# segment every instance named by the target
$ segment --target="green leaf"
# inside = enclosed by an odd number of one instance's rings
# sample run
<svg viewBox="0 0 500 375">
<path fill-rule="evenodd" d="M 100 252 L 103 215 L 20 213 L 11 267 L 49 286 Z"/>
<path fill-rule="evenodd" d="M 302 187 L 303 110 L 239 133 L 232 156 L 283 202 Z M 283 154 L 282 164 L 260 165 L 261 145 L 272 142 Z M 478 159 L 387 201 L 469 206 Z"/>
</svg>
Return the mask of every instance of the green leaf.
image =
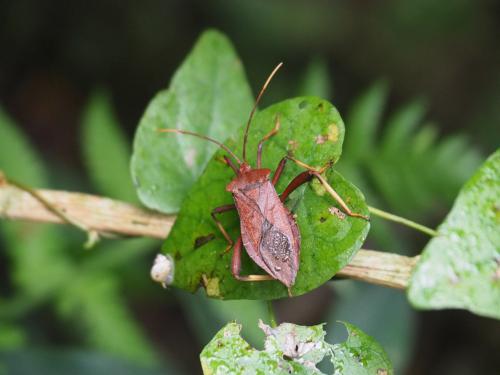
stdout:
<svg viewBox="0 0 500 375">
<path fill-rule="evenodd" d="M 69 286 L 61 291 L 58 303 L 59 312 L 63 317 L 67 318 L 73 327 L 79 328 L 92 346 L 102 351 L 145 365 L 151 365 L 156 363 L 156 358 L 153 349 L 134 320 L 126 306 L 125 302 L 121 297 L 117 278 L 106 272 L 99 273 L 83 273 L 79 278 L 76 274 Z"/>
<path fill-rule="evenodd" d="M 133 179 L 140 199 L 148 207 L 168 213 L 177 212 L 182 201 L 205 167 L 217 147 L 206 141 L 189 136 L 157 133 L 160 128 L 175 128 L 193 131 L 221 141 L 232 135 L 245 123 L 253 104 L 253 99 L 240 61 L 226 37 L 215 31 L 209 31 L 204 33 L 172 79 L 169 89 L 162 91 L 151 101 L 141 120 L 135 136 L 131 167 Z"/>
<path fill-rule="evenodd" d="M 265 349 L 261 351 L 252 348 L 240 335 L 241 326 L 235 323 L 230 323 L 218 332 L 212 340 L 203 350 L 200 357 L 204 374 L 221 374 L 225 373 L 242 374 L 322 374 L 315 366 L 328 356 L 335 367 L 335 374 L 344 375 L 392 374 L 391 364 L 382 348 L 370 337 L 352 325 L 344 323 L 350 335 L 345 343 L 334 345 L 329 344 L 324 340 L 325 334 L 322 324 L 310 327 L 284 323 L 274 329 L 260 322 L 259 325 L 266 335 Z"/>
<path fill-rule="evenodd" d="M 367 156 L 360 167 L 364 169 L 368 175 L 367 179 L 372 181 L 374 185 L 372 190 L 378 191 L 385 200 L 390 209 L 403 215 L 411 216 L 417 219 L 426 213 L 446 209 L 452 202 L 462 184 L 479 164 L 481 159 L 477 151 L 470 146 L 464 137 L 453 135 L 445 138 L 437 142 L 437 129 L 435 125 L 426 122 L 419 128 L 417 127 L 422 118 L 424 107 L 420 101 L 414 101 L 406 106 L 391 117 L 381 140 Z"/>
<path fill-rule="evenodd" d="M 103 91 L 96 91 L 92 96 L 85 110 L 82 123 L 83 155 L 90 176 L 92 181 L 100 192 L 115 198 L 131 202 L 137 201 L 137 197 L 133 186 L 129 168 L 130 146 L 113 112 L 109 96 Z"/>
<path fill-rule="evenodd" d="M 107 375 L 111 374 L 130 375 L 152 375 L 179 374 L 179 370 L 169 366 L 165 366 L 160 369 L 149 366 L 140 366 L 135 363 L 94 351 L 86 350 L 70 350 L 62 348 L 52 349 L 35 349 L 32 348 L 14 351 L 8 351 L 0 353 L 0 374 L 4 375 L 3 368 L 6 370 L 5 374 L 40 374 L 63 375 L 71 374 L 74 375 Z"/>
<path fill-rule="evenodd" d="M 28 140 L 16 126 L 12 120 L 0 109 L 0 169 L 6 176 L 24 184 L 37 187 L 42 187 L 47 184 L 47 174 L 43 166 L 41 159 Z"/>
<path fill-rule="evenodd" d="M 313 59 L 308 65 L 306 70 L 298 92 L 298 96 L 317 96 L 326 99 L 330 99 L 332 95 L 330 85 L 331 80 L 326 62 L 322 59 Z"/>
<path fill-rule="evenodd" d="M 70 268 L 64 252 L 64 241 L 60 238 L 61 231 L 53 225 L 43 225 L 25 222 L 8 222 L 2 221 L 0 225 L 7 252 L 11 260 L 10 275 L 14 279 L 14 284 L 22 289 L 24 293 L 33 298 L 41 298 L 49 295 L 51 291 L 67 277 Z M 10 119 L 0 110 L 0 168 L 6 175 L 7 179 L 11 178 L 24 184 L 36 187 L 41 187 L 48 184 L 47 172 L 41 158 L 30 144 L 28 140 Z M 17 199 L 22 192 L 13 189 L 11 194 L 0 202 L 0 210 L 12 200 Z"/>
<path fill-rule="evenodd" d="M 328 323 L 348 319 L 352 323 L 359 327 L 377 339 L 384 348 L 392 362 L 396 373 L 404 373 L 413 352 L 413 345 L 416 332 L 416 314 L 403 294 L 396 290 L 358 282 L 353 280 L 344 280 L 328 283 L 335 291 L 336 299 L 333 309 L 329 314 Z M 342 340 L 343 332 L 337 330 L 336 326 L 328 324 L 327 329 L 328 336 L 334 341 Z M 369 314 L 366 313 L 366 309 L 360 309 L 360 303 L 369 307 Z"/>
<path fill-rule="evenodd" d="M 26 334 L 24 329 L 14 324 L 0 321 L 0 352 L 2 351 L 15 349 L 23 346 L 26 340 Z M 0 375 L 1 373 L 1 361 L 0 363 Z M 0 307 L 2 307 L 1 300 L 0 302 Z"/>
<path fill-rule="evenodd" d="M 229 321 L 239 321 L 243 326 L 243 337 L 251 344 L 255 346 L 261 343 L 264 336 L 262 332 L 257 325 L 259 319 L 266 320 L 268 313 L 264 302 L 256 300 L 241 300 L 223 301 L 207 298 L 201 293 L 197 293 L 193 295 L 186 293 L 179 293 L 178 297 L 194 331 L 200 343 L 204 344 L 211 340 L 218 330 Z"/>
<path fill-rule="evenodd" d="M 344 158 L 351 162 L 355 162 L 362 158 L 371 157 L 373 154 L 377 130 L 381 116 L 383 112 L 387 98 L 387 85 L 384 81 L 380 81 L 374 84 L 353 103 L 348 113 L 346 123 L 346 129 L 347 135 L 344 147 Z"/>
<path fill-rule="evenodd" d="M 425 112 L 425 107 L 422 101 L 416 100 L 401 109 L 392 116 L 389 120 L 381 140 L 381 151 L 386 154 L 393 154 L 398 151 L 404 151 L 406 141 L 411 135 L 412 131 L 416 128 L 423 117 Z"/>
<path fill-rule="evenodd" d="M 357 375 L 371 374 L 382 375 L 389 375 L 393 373 L 391 362 L 382 347 L 372 338 L 353 325 L 346 322 L 341 322 L 346 328 L 348 332 L 348 339 L 343 343 L 334 345 L 332 362 L 335 368 L 340 374 Z"/>
<path fill-rule="evenodd" d="M 500 150 L 493 154 L 464 186 L 459 194 L 451 211 L 438 229 L 440 235 L 432 239 L 426 247 L 413 273 L 408 293 L 408 297 L 414 306 L 427 309 L 456 308 L 465 308 L 477 314 L 491 317 L 500 318 Z"/>
<path fill-rule="evenodd" d="M 204 282 L 208 296 L 223 299 L 272 299 L 287 296 L 287 289 L 277 281 L 255 282 L 236 282 L 230 271 L 231 253 L 223 254 L 227 243 L 210 216 L 212 208 L 233 202 L 232 197 L 224 188 L 234 177 L 234 173 L 221 160 L 223 153 L 219 152 L 212 159 L 184 202 L 175 224 L 163 247 L 163 251 L 170 254 L 175 260 L 175 271 L 174 286 L 193 292 Z M 341 218 L 331 214 L 329 210 L 332 206 L 338 207 L 337 203 L 327 194 L 317 180 L 298 190 L 290 197 L 289 206 L 295 213 L 301 234 L 300 268 L 292 294 L 300 295 L 321 285 L 347 264 L 363 242 L 369 229 L 369 223 L 362 219 L 349 217 Z M 264 145 L 263 166 L 274 169 L 280 159 L 293 149 L 295 157 L 310 165 L 318 167 L 339 159 L 344 130 L 342 120 L 334 107 L 327 101 L 312 97 L 290 99 L 272 106 L 257 115 L 249 136 L 248 150 L 256 150 L 258 141 L 272 129 L 276 116 L 280 115 L 281 131 Z M 367 207 L 359 190 L 330 168 L 326 175 L 327 179 L 354 212 L 368 215 Z M 235 241 L 239 233 L 239 221 L 235 211 L 220 215 L 223 225 Z M 277 186 L 277 191 L 282 192 L 291 180 L 304 170 L 289 161 Z M 242 274 L 262 272 L 244 253 Z M 201 246 L 196 245 L 203 239 L 212 239 Z M 242 135 L 236 143 L 241 144 Z"/>
</svg>

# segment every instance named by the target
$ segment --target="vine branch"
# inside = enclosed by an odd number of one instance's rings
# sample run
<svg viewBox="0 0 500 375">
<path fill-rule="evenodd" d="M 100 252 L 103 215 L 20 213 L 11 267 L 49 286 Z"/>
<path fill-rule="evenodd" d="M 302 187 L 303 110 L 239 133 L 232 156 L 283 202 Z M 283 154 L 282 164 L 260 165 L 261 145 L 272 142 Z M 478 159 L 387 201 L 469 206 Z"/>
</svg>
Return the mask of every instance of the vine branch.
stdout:
<svg viewBox="0 0 500 375">
<path fill-rule="evenodd" d="M 94 231 L 101 234 L 113 234 L 123 236 L 138 236 L 164 239 L 170 231 L 175 220 L 175 215 L 166 215 L 155 212 L 126 203 L 103 197 L 87 194 L 43 189 L 27 191 L 5 181 L 0 181 L 0 218 L 38 222 L 65 224 L 76 222 L 88 231 Z M 403 289 L 407 287 L 412 270 L 418 258 L 370 250 L 360 250 L 347 266 L 342 269 L 336 276 L 350 278 L 394 288 Z"/>
</svg>

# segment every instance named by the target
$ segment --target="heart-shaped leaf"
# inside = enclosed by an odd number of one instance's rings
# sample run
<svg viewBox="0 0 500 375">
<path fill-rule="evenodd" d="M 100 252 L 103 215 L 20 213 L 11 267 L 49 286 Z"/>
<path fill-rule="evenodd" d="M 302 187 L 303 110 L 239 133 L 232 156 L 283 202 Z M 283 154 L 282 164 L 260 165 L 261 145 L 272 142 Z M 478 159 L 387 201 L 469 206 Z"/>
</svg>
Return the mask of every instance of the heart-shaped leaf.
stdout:
<svg viewBox="0 0 500 375">
<path fill-rule="evenodd" d="M 322 324 L 313 326 L 301 326 L 285 322 L 274 329 L 260 322 L 259 327 L 266 333 L 265 349 L 261 351 L 252 348 L 240 335 L 241 326 L 235 323 L 230 323 L 218 332 L 212 340 L 203 350 L 200 357 L 204 374 L 244 373 L 249 374 L 315 374 L 319 375 L 324 374 L 316 367 L 324 358 L 329 357 L 334 367 L 335 374 L 342 375 L 389 375 L 393 373 L 391 363 L 382 347 L 372 338 L 351 324 L 343 323 L 348 331 L 348 337 L 345 342 L 333 345 L 325 341 L 325 332 Z"/>
<path fill-rule="evenodd" d="M 230 271 L 231 253 L 223 254 L 227 243 L 210 216 L 211 210 L 220 205 L 232 203 L 232 197 L 224 188 L 234 178 L 234 174 L 224 163 L 222 158 L 223 152 L 217 152 L 184 201 L 176 222 L 163 247 L 163 251 L 170 254 L 175 261 L 174 286 L 193 292 L 202 284 L 210 297 L 225 299 L 272 299 L 287 296 L 287 289 L 277 281 L 253 282 L 236 281 Z M 369 223 L 362 219 L 336 214 L 338 205 L 317 181 L 297 190 L 289 199 L 288 206 L 296 215 L 301 237 L 300 267 L 292 293 L 297 296 L 321 285 L 328 280 L 349 261 L 362 244 L 369 230 Z M 257 115 L 250 131 L 248 149 L 254 155 L 259 140 L 272 129 L 276 116 L 280 118 L 281 128 L 277 135 L 264 144 L 263 166 L 274 169 L 281 158 L 292 151 L 296 158 L 310 165 L 319 167 L 336 160 L 340 157 L 344 128 L 342 120 L 336 109 L 327 101 L 313 97 L 304 97 L 284 101 L 268 108 Z M 368 211 L 363 196 L 358 189 L 331 169 L 325 174 L 328 180 L 353 211 L 366 215 Z M 220 214 L 221 221 L 234 241 L 240 235 L 239 219 L 235 212 Z M 282 192 L 289 182 L 304 169 L 289 161 L 277 186 L 277 191 Z M 242 274 L 263 273 L 244 253 Z M 242 134 L 236 144 L 241 144 Z M 235 146 L 233 141 L 228 146 Z"/>
<path fill-rule="evenodd" d="M 408 294 L 410 300 L 416 307 L 429 309 L 452 308 L 464 308 L 480 315 L 500 318 L 500 150 L 493 154 L 464 186 L 455 202 L 454 207 L 438 230 L 440 235 L 432 239 L 426 247 L 413 273 Z"/>
<path fill-rule="evenodd" d="M 131 166 L 132 177 L 140 199 L 146 206 L 167 213 L 177 212 L 183 199 L 202 171 L 215 150 L 214 145 L 192 137 L 174 137 L 157 133 L 158 128 L 177 128 L 193 131 L 219 139 L 224 139 L 231 135 L 245 123 L 253 103 L 253 98 L 240 61 L 226 37 L 215 31 L 208 31 L 203 34 L 191 52 L 173 77 L 169 89 L 159 92 L 148 106 L 140 122 L 135 136 Z"/>
</svg>

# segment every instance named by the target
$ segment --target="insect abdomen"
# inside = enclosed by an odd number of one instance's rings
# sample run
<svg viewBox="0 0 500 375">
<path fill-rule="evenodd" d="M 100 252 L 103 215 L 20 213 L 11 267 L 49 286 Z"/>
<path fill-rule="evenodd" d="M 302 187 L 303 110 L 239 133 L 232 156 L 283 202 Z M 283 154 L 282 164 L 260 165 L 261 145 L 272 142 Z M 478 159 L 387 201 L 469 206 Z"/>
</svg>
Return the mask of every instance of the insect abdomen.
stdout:
<svg viewBox="0 0 500 375">
<path fill-rule="evenodd" d="M 263 231 L 262 239 L 260 244 L 260 248 L 261 252 L 268 252 L 278 261 L 284 262 L 288 262 L 290 258 L 291 250 L 291 246 L 289 241 L 286 235 L 281 232 L 266 219 L 264 222 L 262 229 Z"/>
</svg>

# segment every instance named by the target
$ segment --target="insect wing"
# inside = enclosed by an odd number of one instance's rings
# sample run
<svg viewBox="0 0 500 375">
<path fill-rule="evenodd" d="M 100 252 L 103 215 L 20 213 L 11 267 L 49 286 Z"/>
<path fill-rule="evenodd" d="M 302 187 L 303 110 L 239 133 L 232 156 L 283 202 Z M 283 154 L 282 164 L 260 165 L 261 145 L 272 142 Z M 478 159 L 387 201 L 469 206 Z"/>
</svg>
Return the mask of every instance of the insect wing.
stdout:
<svg viewBox="0 0 500 375">
<path fill-rule="evenodd" d="M 273 277 L 289 287 L 293 285 L 299 268 L 300 238 L 298 227 L 288 209 L 283 205 L 270 181 L 266 181 L 262 183 L 250 185 L 234 194 L 236 205 L 240 214 L 242 240 L 245 248 L 252 260 Z"/>
</svg>

